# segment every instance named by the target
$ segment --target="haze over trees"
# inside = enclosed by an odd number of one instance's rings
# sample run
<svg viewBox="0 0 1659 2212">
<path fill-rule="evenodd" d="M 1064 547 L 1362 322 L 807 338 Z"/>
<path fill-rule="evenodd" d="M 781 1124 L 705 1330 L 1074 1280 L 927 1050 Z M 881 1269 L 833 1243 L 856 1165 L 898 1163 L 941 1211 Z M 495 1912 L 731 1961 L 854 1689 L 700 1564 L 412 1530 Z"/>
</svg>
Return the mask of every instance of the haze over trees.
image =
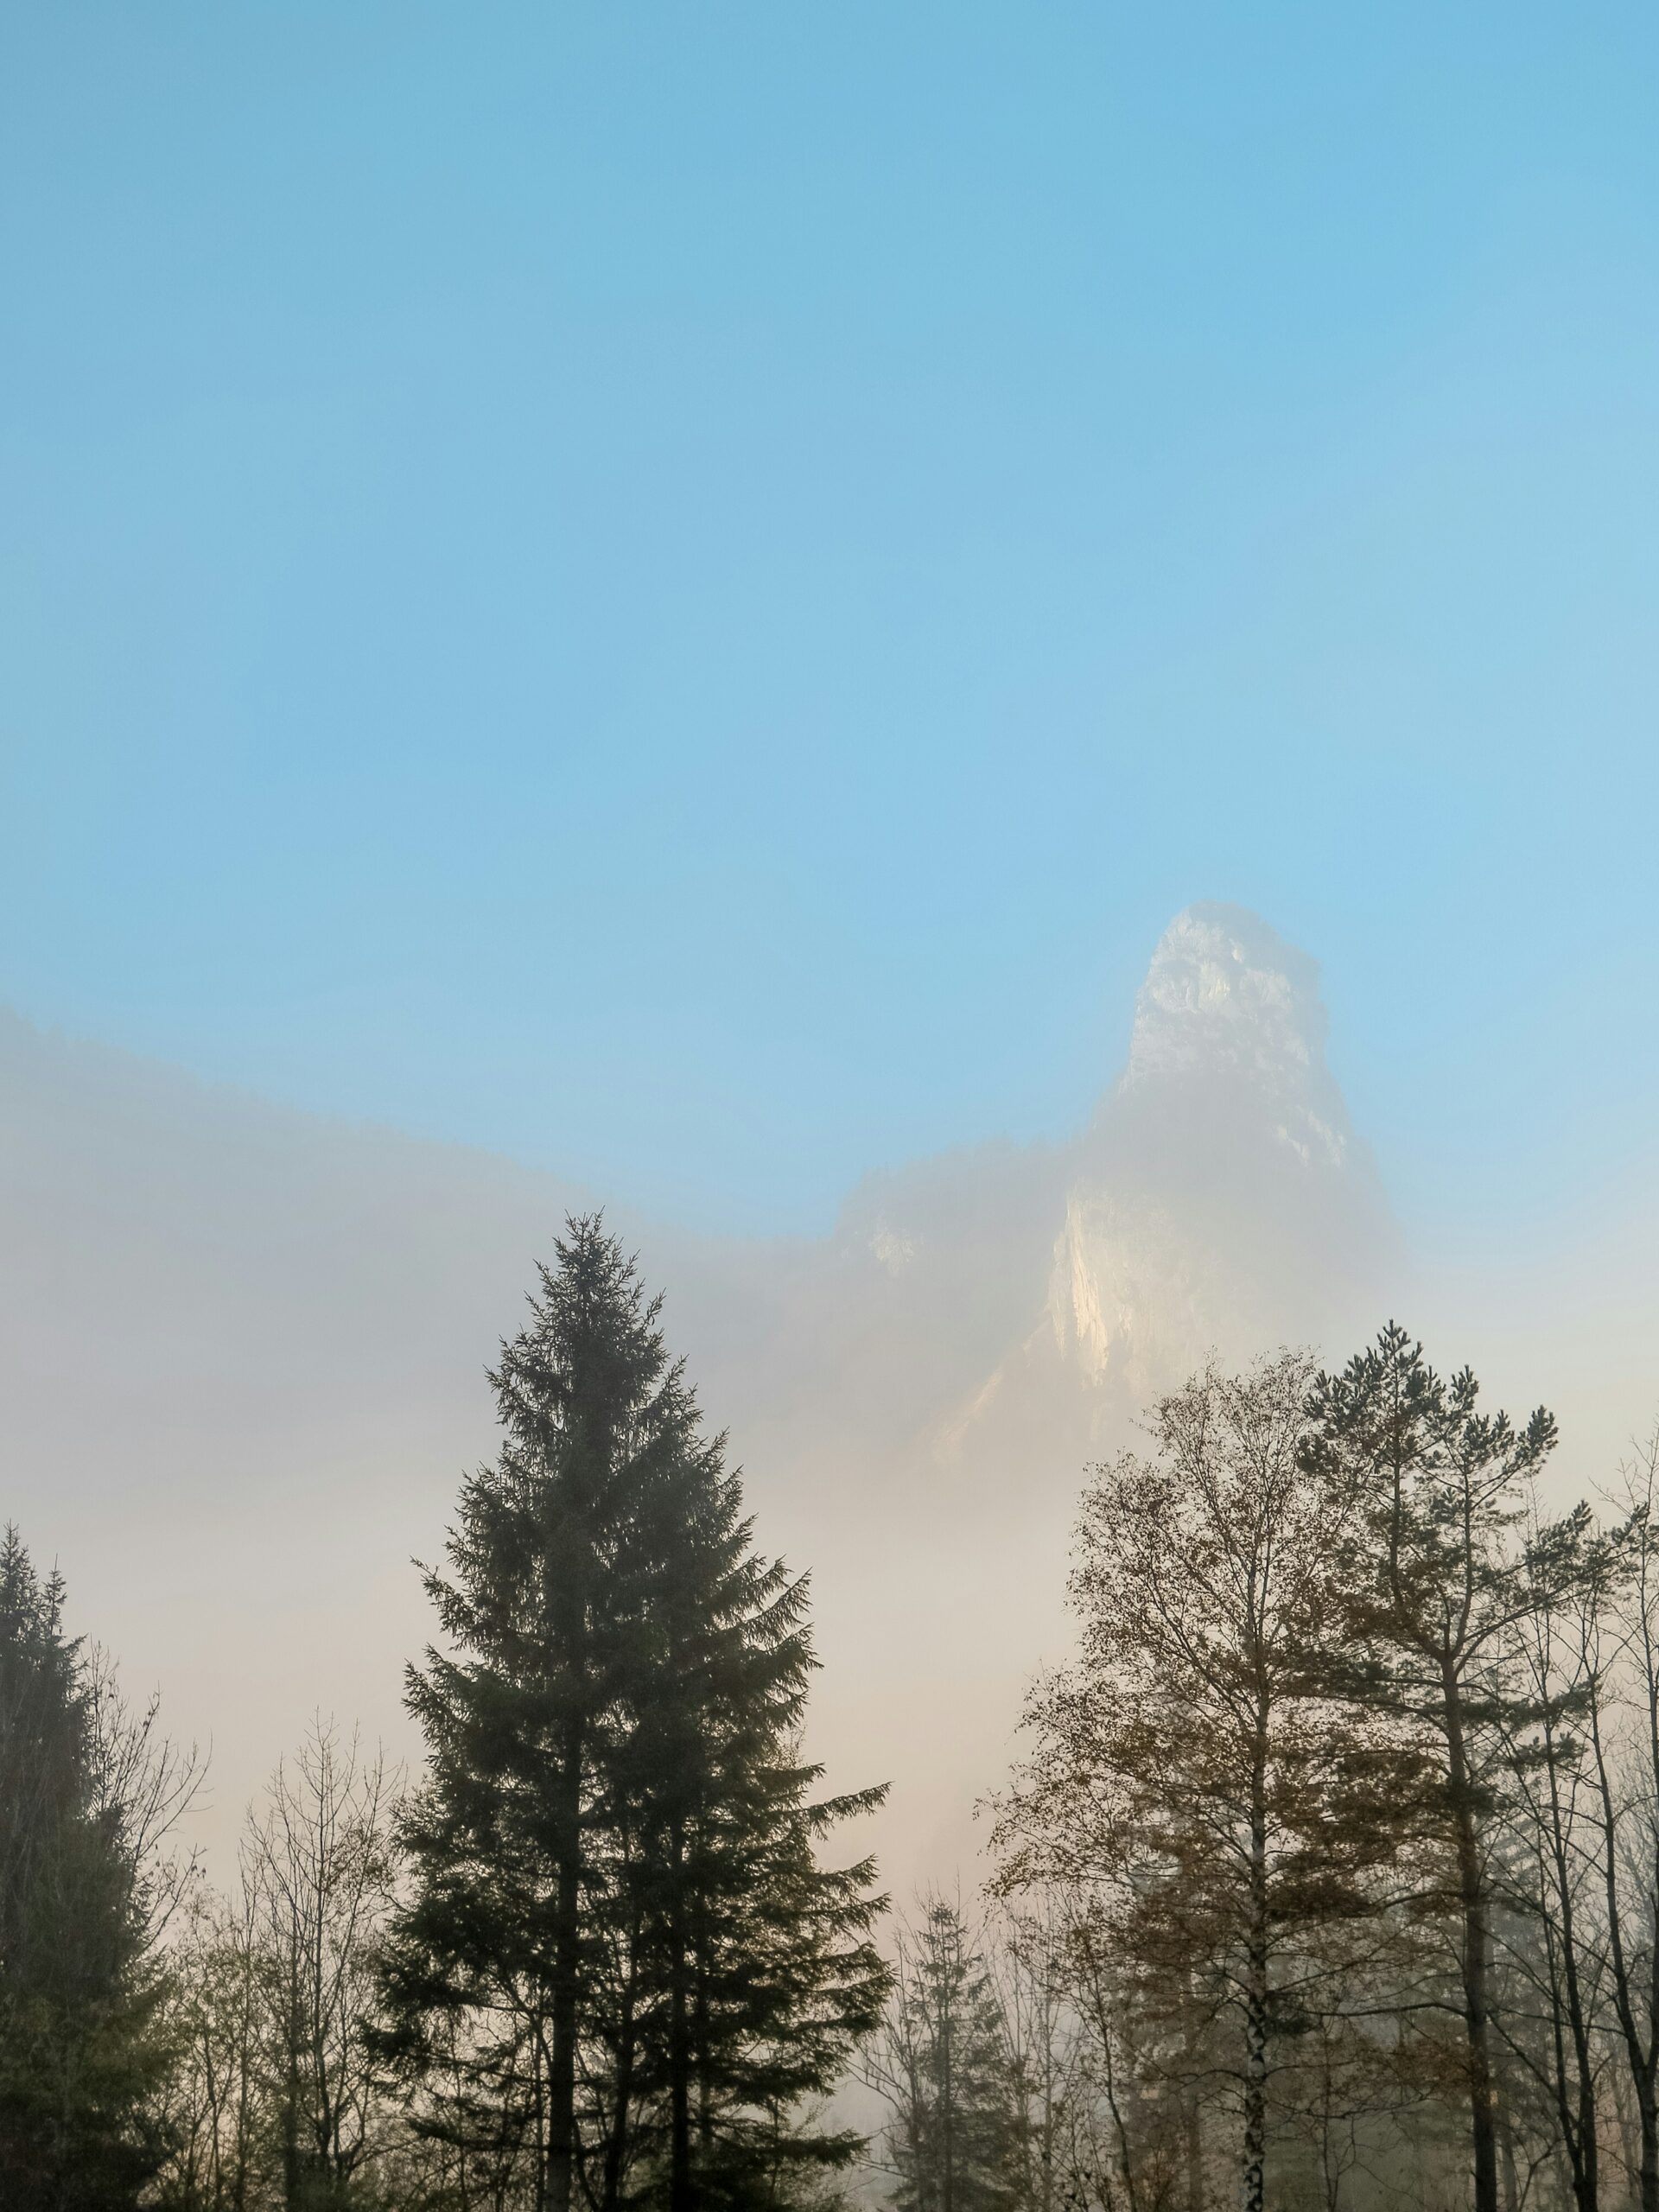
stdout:
<svg viewBox="0 0 1659 2212">
<path fill-rule="evenodd" d="M 671 1295 L 670 1332 L 715 1427 L 732 1429 L 764 1542 L 813 1567 L 817 1726 L 850 1781 L 891 1777 L 895 1795 L 872 1831 L 904 1890 L 973 1859 L 973 1800 L 1001 1770 L 1021 1681 L 1053 1633 L 1058 1565 L 1084 1467 L 1119 1447 L 1132 1417 L 1209 1356 L 1237 1365 L 1265 1344 L 1362 1342 L 1392 1303 L 1397 1262 L 1381 1184 L 1326 1064 L 1316 967 L 1255 915 L 1206 905 L 1176 918 L 1143 971 L 1128 1046 L 1084 1079 L 1066 1141 L 976 1145 L 863 1177 L 821 1235 L 698 1235 L 619 1190 L 607 1219 Z M 83 1525 L 126 1571 L 100 1580 L 89 1620 L 102 1640 L 168 1672 L 194 1732 L 213 1737 L 213 1806 L 228 1827 L 316 1709 L 405 1749 L 400 1665 L 428 1633 L 408 1555 L 436 1558 L 460 1470 L 493 1456 L 490 1393 L 479 1387 L 528 1276 L 526 1230 L 590 1203 L 576 1187 L 516 1162 L 283 1109 L 26 1024 L 0 1009 L 0 1386 L 11 1446 L 8 1511 L 49 1564 L 56 1531 Z M 1549 1376 L 1580 1437 L 1585 1401 L 1617 1406 L 1624 1389 L 1584 1370 L 1582 1332 Z M 155 1627 L 151 1589 L 176 1574 L 182 1533 L 203 1595 Z M 997 1604 L 963 1606 L 960 1577 L 995 1559 Z M 1130 1031 L 1129 1004 L 1101 1008 L 1103 1038 Z M 954 1685 L 974 1669 L 992 1694 L 963 1697 Z M 1632 1297 L 1624 1341 L 1642 1341 Z"/>
<path fill-rule="evenodd" d="M 806 1580 L 759 1548 L 741 1492 L 631 1260 L 596 1218 L 573 1218 L 493 1370 L 499 1450 L 461 1485 L 442 1562 L 424 1571 L 435 1636 L 406 1675 L 423 1756 L 407 1776 L 321 1717 L 249 1813 L 232 1879 L 217 1891 L 168 1846 L 199 1770 L 64 1624 L 66 1594 L 11 1530 L 0 1550 L 0 2202 L 26 2212 L 805 2212 L 885 2201 L 898 2212 L 1381 2212 L 1395 2206 L 1659 2212 L 1659 1446 L 1627 1467 L 1601 1510 L 1545 1511 L 1537 1483 L 1556 1442 L 1548 1413 L 1512 1423 L 1394 1325 L 1338 1371 L 1283 1351 L 1235 1374 L 1211 1363 L 1149 1409 L 1143 1445 L 1089 1474 L 1072 1548 L 1073 1656 L 1032 1681 L 1013 1772 L 988 1798 L 986 1887 L 890 1915 L 870 1860 L 839 1840 L 883 1789 L 831 1794 L 803 1745 L 814 1659 Z"/>
<path fill-rule="evenodd" d="M 1026 1756 L 995 1806 L 995 1885 L 1014 1900 L 1045 1899 L 1051 1968 L 1090 2051 L 1090 2074 L 1109 2123 L 1109 2171 L 1071 2184 L 1103 2204 L 1651 2204 L 1649 2006 L 1630 2000 L 1654 1974 L 1656 1785 L 1650 1452 L 1605 1529 L 1582 1503 L 1554 1520 L 1541 1512 L 1534 1482 L 1556 1440 L 1550 1416 L 1486 1414 L 1467 1370 L 1443 1379 L 1395 1325 L 1334 1376 L 1283 1354 L 1237 1377 L 1207 1371 L 1154 1408 L 1151 1451 L 1097 1471 L 1083 1504 L 1071 1591 L 1080 1628 L 1077 1658 L 1031 1690 Z"/>
</svg>

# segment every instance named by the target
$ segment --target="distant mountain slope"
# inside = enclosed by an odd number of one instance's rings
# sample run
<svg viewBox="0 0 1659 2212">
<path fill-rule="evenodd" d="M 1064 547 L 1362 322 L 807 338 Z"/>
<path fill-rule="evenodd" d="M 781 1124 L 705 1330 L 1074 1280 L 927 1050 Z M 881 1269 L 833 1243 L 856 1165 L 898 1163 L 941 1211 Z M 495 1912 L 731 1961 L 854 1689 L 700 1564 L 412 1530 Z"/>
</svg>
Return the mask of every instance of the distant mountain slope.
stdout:
<svg viewBox="0 0 1659 2212">
<path fill-rule="evenodd" d="M 1324 1022 L 1313 964 L 1241 910 L 1199 906 L 1171 924 L 1141 986 L 1128 1065 L 1077 1140 L 1048 1147 L 993 1144 L 867 1179 L 828 1237 L 751 1243 L 691 1236 L 613 1211 L 667 1295 L 666 1327 L 747 1468 L 763 1539 L 815 1569 L 824 1662 L 817 1722 L 822 1745 L 847 1779 L 898 1778 L 885 1838 L 898 1870 L 945 1869 L 964 1846 L 966 1807 L 1001 1775 L 1021 1677 L 1059 1637 L 1064 1533 L 1085 1459 L 1112 1446 L 1136 1408 L 1215 1348 L 1230 1358 L 1291 1338 L 1344 1344 L 1374 1321 L 1393 1246 L 1376 1179 L 1324 1062 Z M 492 1448 L 485 1366 L 575 1190 L 497 1159 L 291 1114 L 0 1017 L 0 1381 L 4 1455 L 0 1509 L 70 1573 L 77 1617 L 165 1688 L 176 1721 L 215 1739 L 218 1804 L 227 1815 L 319 1703 L 400 1741 L 399 1668 L 428 1629 L 408 1555 L 435 1548 L 461 1467 Z"/>
<path fill-rule="evenodd" d="M 1243 910 L 1205 904 L 1178 916 L 1157 947 L 1139 995 L 1128 1065 L 1077 1140 L 1056 1147 L 988 1147 L 868 1179 L 847 1204 L 834 1238 L 789 1281 L 798 1309 L 783 1326 L 788 1408 L 803 1414 L 850 1370 L 860 1386 L 843 1419 L 878 1429 L 884 1451 L 950 1470 L 982 1494 L 982 1475 L 1001 1470 L 1028 1497 L 1032 1459 L 1063 1459 L 1065 1480 L 1147 1400 L 1214 1352 L 1233 1359 L 1286 1341 L 1338 1341 L 1371 1324 L 1378 1288 L 1395 1268 L 1395 1241 L 1376 1175 L 1324 1060 L 1325 1018 L 1313 963 Z"/>
</svg>

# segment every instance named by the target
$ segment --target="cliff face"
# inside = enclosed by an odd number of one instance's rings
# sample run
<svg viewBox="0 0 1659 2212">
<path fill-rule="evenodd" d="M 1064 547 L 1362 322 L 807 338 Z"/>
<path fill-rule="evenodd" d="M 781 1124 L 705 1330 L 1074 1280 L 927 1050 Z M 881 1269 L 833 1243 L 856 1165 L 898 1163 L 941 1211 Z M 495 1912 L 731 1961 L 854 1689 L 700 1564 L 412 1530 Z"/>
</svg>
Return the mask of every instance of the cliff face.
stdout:
<svg viewBox="0 0 1659 2212">
<path fill-rule="evenodd" d="M 1187 1370 L 1211 1351 L 1238 1358 L 1289 1337 L 1322 1336 L 1355 1293 L 1363 1294 L 1389 1241 L 1379 1187 L 1324 1058 L 1325 1020 L 1313 964 L 1248 912 L 1208 905 L 1186 910 L 1165 932 L 1140 992 L 1127 1069 L 1104 1100 L 1072 1166 L 1051 1283 L 1049 1312 L 1058 1344 L 1090 1387 L 1116 1385 L 1141 1398 Z"/>
<path fill-rule="evenodd" d="M 783 1363 L 799 1373 L 791 1397 L 802 1408 L 813 1397 L 812 1372 L 860 1379 L 844 1395 L 844 1438 L 878 1425 L 883 1459 L 896 1452 L 931 1496 L 951 1471 L 972 1491 L 1028 1497 L 1034 1479 L 1074 1484 L 1083 1459 L 1111 1444 L 1137 1409 L 1211 1355 L 1238 1361 L 1287 1341 L 1314 1341 L 1343 1350 L 1352 1330 L 1369 1331 L 1394 1243 L 1377 1179 L 1324 1059 L 1325 1020 L 1313 963 L 1243 909 L 1200 905 L 1176 917 L 1157 947 L 1139 993 L 1128 1062 L 1077 1139 L 1057 1147 L 987 1148 L 872 1179 L 849 1201 L 832 1243 L 818 1251 L 776 1313 Z"/>
</svg>

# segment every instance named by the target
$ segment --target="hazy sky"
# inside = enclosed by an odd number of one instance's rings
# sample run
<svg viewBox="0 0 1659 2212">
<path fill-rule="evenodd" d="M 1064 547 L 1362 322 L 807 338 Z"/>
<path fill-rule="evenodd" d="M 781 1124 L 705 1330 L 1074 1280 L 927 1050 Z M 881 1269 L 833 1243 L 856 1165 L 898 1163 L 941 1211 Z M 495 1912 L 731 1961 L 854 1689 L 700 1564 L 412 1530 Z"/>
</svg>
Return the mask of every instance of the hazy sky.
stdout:
<svg viewBox="0 0 1659 2212">
<path fill-rule="evenodd" d="M 1659 938 L 1652 847 L 1659 784 L 1659 16 L 1643 5 L 834 4 L 54 4 L 0 0 L 0 1001 L 282 1099 L 495 1147 L 707 1224 L 817 1227 L 859 1170 L 972 1136 L 1065 1130 L 1122 1060 L 1134 987 L 1161 926 L 1190 898 L 1241 899 L 1324 962 L 1336 1070 L 1404 1216 L 1478 1243 L 1503 1213 L 1580 1205 L 1651 1144 Z"/>
</svg>

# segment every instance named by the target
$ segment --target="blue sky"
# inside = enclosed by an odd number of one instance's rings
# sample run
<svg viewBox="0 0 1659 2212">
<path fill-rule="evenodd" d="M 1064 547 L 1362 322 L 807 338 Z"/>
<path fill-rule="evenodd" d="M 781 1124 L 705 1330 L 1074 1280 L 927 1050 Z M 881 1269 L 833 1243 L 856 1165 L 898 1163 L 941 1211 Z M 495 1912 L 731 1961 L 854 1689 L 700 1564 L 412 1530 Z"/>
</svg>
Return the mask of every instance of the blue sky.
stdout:
<svg viewBox="0 0 1659 2212">
<path fill-rule="evenodd" d="M 24 5 L 0 4 L 0 997 L 29 1015 L 309 1107 L 495 1147 L 710 1225 L 816 1228 L 861 1169 L 983 1135 L 1063 1134 L 1121 1061 L 1135 984 L 1162 924 L 1195 897 L 1245 902 L 1323 962 L 1337 1067 L 1408 1222 L 1467 1236 L 1580 1205 L 1650 1153 L 1659 1053 L 1655 734 L 1659 683 L 1659 19 L 1648 6 L 910 4 Z"/>
</svg>

